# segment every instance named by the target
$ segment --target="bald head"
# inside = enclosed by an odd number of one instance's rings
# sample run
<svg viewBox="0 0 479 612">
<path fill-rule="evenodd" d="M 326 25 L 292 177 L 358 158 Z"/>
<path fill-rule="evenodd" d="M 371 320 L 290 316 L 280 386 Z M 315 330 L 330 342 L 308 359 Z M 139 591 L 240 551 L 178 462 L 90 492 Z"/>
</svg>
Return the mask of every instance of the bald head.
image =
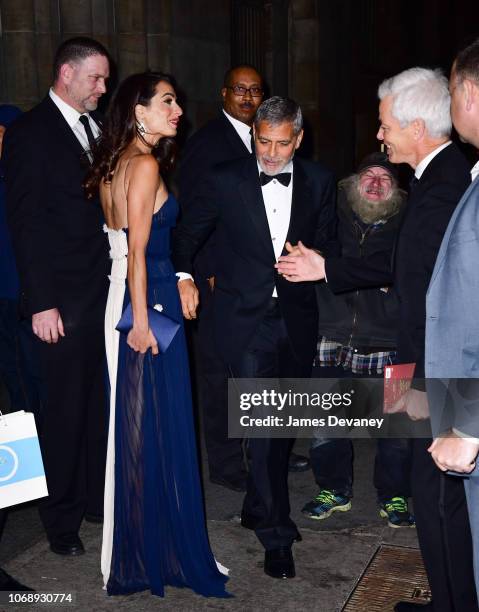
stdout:
<svg viewBox="0 0 479 612">
<path fill-rule="evenodd" d="M 240 65 L 231 69 L 225 74 L 224 83 L 221 93 L 223 100 L 223 107 L 226 112 L 234 118 L 248 125 L 252 125 L 254 116 L 258 107 L 261 103 L 263 98 L 263 87 L 262 78 L 254 67 L 247 65 Z"/>
</svg>

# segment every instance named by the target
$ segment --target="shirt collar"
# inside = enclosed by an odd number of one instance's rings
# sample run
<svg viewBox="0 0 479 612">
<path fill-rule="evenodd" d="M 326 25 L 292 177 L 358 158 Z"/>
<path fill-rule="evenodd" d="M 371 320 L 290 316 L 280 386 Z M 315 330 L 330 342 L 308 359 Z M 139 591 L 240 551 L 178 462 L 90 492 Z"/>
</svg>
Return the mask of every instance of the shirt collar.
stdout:
<svg viewBox="0 0 479 612">
<path fill-rule="evenodd" d="M 250 134 L 251 127 L 248 125 L 240 121 L 233 117 L 229 114 L 223 109 L 224 114 L 233 126 L 239 135 L 242 140 L 245 140 L 251 137 L 251 132 Z"/>
<path fill-rule="evenodd" d="M 473 167 L 471 170 L 471 180 L 474 181 L 479 174 L 479 160 Z"/>
<path fill-rule="evenodd" d="M 60 111 L 62 115 L 67 122 L 71 129 L 77 124 L 82 113 L 79 112 L 63 100 L 50 88 L 49 92 L 49 96 Z M 88 113 L 83 113 L 87 116 L 88 116 Z"/>
<path fill-rule="evenodd" d="M 417 166 L 415 170 L 415 177 L 419 180 L 424 172 L 426 168 L 435 156 L 441 151 L 445 148 L 450 145 L 452 141 L 449 140 L 436 148 L 424 158 L 420 162 Z"/>
</svg>

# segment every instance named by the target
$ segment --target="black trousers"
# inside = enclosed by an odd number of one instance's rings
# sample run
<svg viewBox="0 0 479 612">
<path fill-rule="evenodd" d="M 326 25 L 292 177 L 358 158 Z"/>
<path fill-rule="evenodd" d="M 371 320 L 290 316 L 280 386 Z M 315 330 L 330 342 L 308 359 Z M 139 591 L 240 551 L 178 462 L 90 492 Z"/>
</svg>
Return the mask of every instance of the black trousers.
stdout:
<svg viewBox="0 0 479 612">
<path fill-rule="evenodd" d="M 67 336 L 59 339 L 57 344 L 49 344 L 38 341 L 38 346 L 45 400 L 40 435 L 40 440 L 47 481 L 49 496 L 40 501 L 39 507 L 40 515 L 49 539 L 68 533 L 77 533 L 85 512 L 102 516 L 106 451 L 106 424 L 105 383 L 106 370 L 103 325 L 77 326 L 64 329 Z"/>
<path fill-rule="evenodd" d="M 412 490 L 417 529 L 421 552 L 426 569 L 434 603 L 434 612 L 478 612 L 473 569 L 472 541 L 462 479 L 442 473 L 436 466 L 427 450 L 431 443 L 431 439 L 414 439 L 413 444 L 412 481 Z"/>
<path fill-rule="evenodd" d="M 290 512 L 288 485 L 288 459 L 294 439 L 253 438 L 248 441 L 248 448 L 250 463 L 247 490 L 243 505 L 242 516 L 246 522 L 255 526 L 256 535 L 267 550 L 291 545 L 297 534 L 296 526 L 289 516 Z M 231 376 L 239 378 L 291 378 L 311 377 L 312 359 L 309 354 L 302 360 L 293 353 L 277 299 L 272 298 L 267 312 L 248 347 L 236 361 L 230 364 Z"/>
<path fill-rule="evenodd" d="M 244 457 L 241 439 L 228 437 L 228 381 L 229 371 L 227 366 L 217 353 L 215 347 L 213 329 L 213 322 L 212 293 L 205 283 L 200 289 L 202 309 L 200 314 L 198 339 L 199 369 L 199 384 L 205 441 L 210 476 L 228 479 L 234 479 L 245 473 Z"/>
</svg>

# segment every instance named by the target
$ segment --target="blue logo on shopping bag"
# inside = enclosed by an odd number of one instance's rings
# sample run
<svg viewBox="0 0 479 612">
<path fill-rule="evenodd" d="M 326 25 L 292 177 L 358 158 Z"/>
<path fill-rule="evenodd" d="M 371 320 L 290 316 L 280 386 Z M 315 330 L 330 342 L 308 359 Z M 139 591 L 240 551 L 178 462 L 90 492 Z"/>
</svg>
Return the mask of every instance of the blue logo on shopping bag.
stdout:
<svg viewBox="0 0 479 612">
<path fill-rule="evenodd" d="M 0 486 L 8 485 L 44 475 L 44 471 L 38 439 L 34 437 L 29 438 L 6 443 L 0 443 Z"/>
</svg>

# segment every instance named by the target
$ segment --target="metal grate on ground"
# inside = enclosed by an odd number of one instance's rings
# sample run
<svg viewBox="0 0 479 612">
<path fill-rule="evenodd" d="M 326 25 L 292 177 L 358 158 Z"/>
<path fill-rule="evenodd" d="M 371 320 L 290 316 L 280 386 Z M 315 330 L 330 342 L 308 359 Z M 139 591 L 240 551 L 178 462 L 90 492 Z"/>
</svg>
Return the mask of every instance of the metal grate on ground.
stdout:
<svg viewBox="0 0 479 612">
<path fill-rule="evenodd" d="M 430 602 L 430 592 L 427 578 L 419 549 L 388 545 L 381 545 L 374 554 L 344 606 L 342 612 L 393 612 L 394 606 L 400 600 L 424 603 Z"/>
</svg>

